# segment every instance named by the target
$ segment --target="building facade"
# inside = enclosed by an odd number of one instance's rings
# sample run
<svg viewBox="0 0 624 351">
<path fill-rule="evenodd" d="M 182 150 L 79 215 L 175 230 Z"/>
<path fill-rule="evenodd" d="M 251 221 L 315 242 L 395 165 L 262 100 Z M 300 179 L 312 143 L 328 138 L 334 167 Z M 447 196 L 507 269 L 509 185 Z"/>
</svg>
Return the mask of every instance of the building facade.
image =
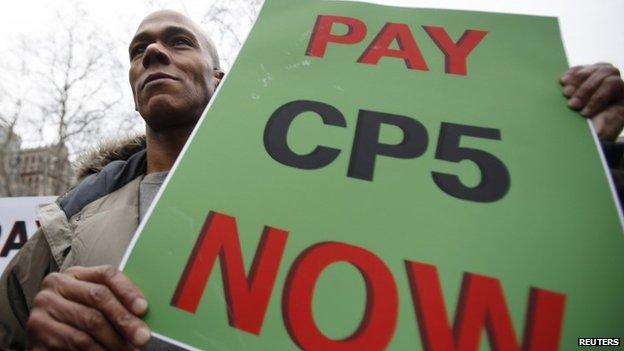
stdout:
<svg viewBox="0 0 624 351">
<path fill-rule="evenodd" d="M 73 181 L 73 172 L 70 164 L 68 148 L 63 144 L 58 144 L 40 147 L 21 149 L 22 139 L 5 125 L 0 124 L 0 197 L 60 195 L 68 189 Z"/>
<path fill-rule="evenodd" d="M 5 197 L 16 196 L 21 192 L 19 168 L 19 155 L 21 143 L 21 138 L 7 127 L 0 125 L 0 197 Z"/>
<path fill-rule="evenodd" d="M 20 196 L 36 196 L 59 195 L 69 188 L 72 182 L 73 174 L 69 160 L 69 154 L 65 145 L 61 144 L 47 146 L 27 149 L 23 149 L 19 151 L 19 180 L 21 187 L 21 192 Z"/>
</svg>

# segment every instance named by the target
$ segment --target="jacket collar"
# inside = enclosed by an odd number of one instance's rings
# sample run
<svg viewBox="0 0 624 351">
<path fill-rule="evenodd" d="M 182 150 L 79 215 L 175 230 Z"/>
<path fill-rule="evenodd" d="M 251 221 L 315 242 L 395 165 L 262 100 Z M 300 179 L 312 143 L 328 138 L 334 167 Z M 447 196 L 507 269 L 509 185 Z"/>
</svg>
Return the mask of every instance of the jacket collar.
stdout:
<svg viewBox="0 0 624 351">
<path fill-rule="evenodd" d="M 88 162 L 82 161 L 82 171 L 79 171 L 79 176 L 89 174 L 81 179 L 80 183 L 58 199 L 57 202 L 68 218 L 70 218 L 81 210 L 86 205 L 98 199 L 119 189 L 138 177 L 146 173 L 147 167 L 147 161 L 144 137 L 142 143 L 135 139 L 129 144 L 123 144 L 118 148 L 114 149 L 106 148 L 98 154 Z"/>
</svg>

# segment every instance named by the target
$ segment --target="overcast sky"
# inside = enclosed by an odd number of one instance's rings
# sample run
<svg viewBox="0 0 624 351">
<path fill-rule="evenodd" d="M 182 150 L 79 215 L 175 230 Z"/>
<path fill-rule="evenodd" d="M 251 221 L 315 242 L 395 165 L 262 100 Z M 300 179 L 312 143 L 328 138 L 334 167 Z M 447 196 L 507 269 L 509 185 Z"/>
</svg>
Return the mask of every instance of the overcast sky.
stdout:
<svg viewBox="0 0 624 351">
<path fill-rule="evenodd" d="M 624 11 L 624 0 L 444 0 L 368 0 L 373 2 L 402 6 L 460 9 L 555 16 L 559 17 L 569 60 L 572 65 L 602 61 L 611 62 L 624 69 L 624 22 L 622 18 Z M 149 1 L 129 0 L 86 1 L 76 1 L 95 17 L 103 31 L 115 36 L 123 36 L 132 31 L 141 18 L 151 9 L 163 6 L 184 11 L 191 14 L 204 12 L 208 1 L 153 0 Z M 45 22 L 49 20 L 51 12 L 64 8 L 71 0 L 21 0 L 4 2 L 3 9 L 0 13 L 0 32 L 3 38 L 9 38 L 19 33 L 34 33 L 45 29 Z M 245 0 L 219 0 L 228 3 L 233 3 Z M 10 42 L 3 39 L 0 45 Z"/>
</svg>

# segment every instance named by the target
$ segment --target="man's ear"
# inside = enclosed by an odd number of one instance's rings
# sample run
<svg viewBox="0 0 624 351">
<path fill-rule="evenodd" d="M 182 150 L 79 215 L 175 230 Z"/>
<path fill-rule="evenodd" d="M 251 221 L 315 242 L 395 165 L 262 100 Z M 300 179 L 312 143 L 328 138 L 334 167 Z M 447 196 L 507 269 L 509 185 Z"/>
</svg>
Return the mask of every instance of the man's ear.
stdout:
<svg viewBox="0 0 624 351">
<path fill-rule="evenodd" d="M 217 86 L 218 87 L 225 74 L 225 72 L 220 69 L 214 69 L 213 72 L 213 76 L 216 80 L 215 90 Z"/>
</svg>

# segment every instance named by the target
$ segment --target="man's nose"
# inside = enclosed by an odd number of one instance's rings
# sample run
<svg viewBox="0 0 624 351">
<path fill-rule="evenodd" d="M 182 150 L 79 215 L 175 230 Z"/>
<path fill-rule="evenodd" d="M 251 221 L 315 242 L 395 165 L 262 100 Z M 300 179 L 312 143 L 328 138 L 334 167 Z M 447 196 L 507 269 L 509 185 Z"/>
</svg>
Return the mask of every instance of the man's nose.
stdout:
<svg viewBox="0 0 624 351">
<path fill-rule="evenodd" d="M 148 68 L 151 64 L 158 63 L 166 65 L 170 63 L 170 58 L 166 50 L 160 43 L 156 42 L 149 44 L 145 50 L 143 57 L 142 63 L 145 68 Z"/>
</svg>

